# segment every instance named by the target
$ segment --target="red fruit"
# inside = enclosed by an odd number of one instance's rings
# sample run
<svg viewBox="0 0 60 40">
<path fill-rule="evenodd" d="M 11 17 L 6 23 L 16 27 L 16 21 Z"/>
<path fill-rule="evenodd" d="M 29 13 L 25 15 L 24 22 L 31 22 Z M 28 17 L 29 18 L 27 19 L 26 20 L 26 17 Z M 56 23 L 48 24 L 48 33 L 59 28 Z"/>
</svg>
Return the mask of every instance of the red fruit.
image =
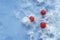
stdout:
<svg viewBox="0 0 60 40">
<path fill-rule="evenodd" d="M 29 17 L 30 22 L 34 22 L 34 17 L 32 16 Z"/>
<path fill-rule="evenodd" d="M 40 27 L 44 29 L 45 27 L 46 29 L 46 23 L 45 22 L 41 22 L 40 25 Z"/>
<path fill-rule="evenodd" d="M 46 10 L 41 10 L 41 15 L 45 15 L 46 14 Z"/>
</svg>

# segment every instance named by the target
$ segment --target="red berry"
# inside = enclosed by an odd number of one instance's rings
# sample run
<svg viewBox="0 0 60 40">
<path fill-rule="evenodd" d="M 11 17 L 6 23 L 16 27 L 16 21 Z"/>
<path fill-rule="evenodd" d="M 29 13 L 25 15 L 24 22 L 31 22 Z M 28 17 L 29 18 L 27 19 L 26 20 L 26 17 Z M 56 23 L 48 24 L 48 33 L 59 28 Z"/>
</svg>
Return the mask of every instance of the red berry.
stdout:
<svg viewBox="0 0 60 40">
<path fill-rule="evenodd" d="M 29 17 L 30 22 L 34 22 L 34 17 L 32 16 Z"/>
<path fill-rule="evenodd" d="M 41 22 L 40 25 L 40 27 L 44 29 L 45 27 L 46 29 L 46 23 L 45 22 Z"/>
<path fill-rule="evenodd" d="M 41 10 L 41 15 L 45 15 L 46 14 L 46 10 Z"/>
</svg>

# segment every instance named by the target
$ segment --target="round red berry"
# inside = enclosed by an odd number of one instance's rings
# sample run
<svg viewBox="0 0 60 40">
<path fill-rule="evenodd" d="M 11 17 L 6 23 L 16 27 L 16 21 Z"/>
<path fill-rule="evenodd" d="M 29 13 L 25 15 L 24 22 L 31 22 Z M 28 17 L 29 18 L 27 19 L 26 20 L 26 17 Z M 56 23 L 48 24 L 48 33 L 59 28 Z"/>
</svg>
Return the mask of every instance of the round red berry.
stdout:
<svg viewBox="0 0 60 40">
<path fill-rule="evenodd" d="M 41 15 L 45 15 L 46 14 L 46 10 L 41 10 Z"/>
<path fill-rule="evenodd" d="M 34 17 L 32 16 L 29 17 L 30 22 L 34 22 Z"/>
<path fill-rule="evenodd" d="M 40 25 L 40 27 L 44 29 L 45 27 L 46 29 L 46 23 L 45 22 L 41 22 Z"/>
</svg>

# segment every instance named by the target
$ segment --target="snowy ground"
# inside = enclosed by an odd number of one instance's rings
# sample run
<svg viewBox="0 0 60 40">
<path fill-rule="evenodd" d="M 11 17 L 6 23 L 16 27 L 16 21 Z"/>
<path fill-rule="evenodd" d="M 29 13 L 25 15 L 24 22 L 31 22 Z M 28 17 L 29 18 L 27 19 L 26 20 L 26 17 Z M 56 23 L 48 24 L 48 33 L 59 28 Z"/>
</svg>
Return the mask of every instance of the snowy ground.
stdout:
<svg viewBox="0 0 60 40">
<path fill-rule="evenodd" d="M 0 40 L 60 40 L 60 0 L 0 0 Z M 46 22 L 47 24 L 47 25 L 46 29 L 41 29 L 39 25 L 42 21 Z M 40 14 L 40 12 L 42 9 L 46 10 L 46 13 L 45 18 L 42 18 Z M 31 15 L 35 17 L 35 22 L 33 23 L 29 22 L 29 21 L 28 17 L 31 16 Z"/>
</svg>

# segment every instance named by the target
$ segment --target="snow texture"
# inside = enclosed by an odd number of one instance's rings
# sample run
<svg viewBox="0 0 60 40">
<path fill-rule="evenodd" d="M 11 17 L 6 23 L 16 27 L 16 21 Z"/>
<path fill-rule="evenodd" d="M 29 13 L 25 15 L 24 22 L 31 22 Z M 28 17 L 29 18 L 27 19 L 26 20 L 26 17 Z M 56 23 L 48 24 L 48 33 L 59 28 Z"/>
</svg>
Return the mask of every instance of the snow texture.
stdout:
<svg viewBox="0 0 60 40">
<path fill-rule="evenodd" d="M 0 40 L 60 40 L 60 0 L 0 0 Z M 46 22 L 46 26 L 47 25 L 45 29 L 41 29 L 40 24 L 42 21 Z M 40 12 L 42 9 L 46 10 L 46 14 L 43 18 L 40 13 Z M 35 20 L 33 23 L 30 22 L 28 18 L 30 17 L 28 16 L 34 16 Z"/>
<path fill-rule="evenodd" d="M 59 4 L 60 5 L 60 1 L 59 0 L 27 0 L 27 1 L 22 0 L 23 2 L 21 3 L 22 5 L 20 5 L 20 7 L 22 10 L 24 12 L 25 16 L 24 17 L 27 16 L 28 17 L 29 15 L 34 14 L 35 15 L 35 22 L 33 24 L 31 24 L 32 26 L 31 27 L 32 27 L 32 29 L 29 29 L 30 31 L 28 31 L 27 33 L 30 33 L 30 36 L 29 37 L 31 38 L 29 40 L 58 40 L 58 37 L 56 37 L 60 31 L 59 30 L 59 26 L 58 25 L 60 24 L 60 13 L 59 12 L 60 10 L 59 9 L 60 8 Z M 45 21 L 47 23 L 47 26 L 46 29 L 43 30 L 41 28 L 39 28 L 38 24 L 39 25 L 39 23 L 41 23 L 42 21 Z M 40 12 L 42 9 L 45 9 L 46 10 L 46 15 L 45 15 L 45 18 L 43 18 L 41 17 Z M 34 34 L 31 34 L 33 32 Z M 28 25 L 30 25 L 30 23 Z M 41 35 L 39 33 L 41 33 Z M 37 32 L 40 31 L 40 32 Z M 27 4 L 25 5 L 25 4 Z M 32 15 L 32 16 L 34 16 Z M 57 21 L 57 20 L 59 20 Z M 43 31 L 41 32 L 41 31 Z M 26 19 L 25 19 L 26 20 Z M 24 23 L 24 22 L 23 22 Z M 27 24 L 27 23 L 26 23 Z M 29 27 L 29 26 L 28 26 Z M 42 36 L 41 36 L 42 35 Z M 32 38 L 33 37 L 33 38 Z M 40 39 L 41 38 L 41 39 Z"/>
</svg>

